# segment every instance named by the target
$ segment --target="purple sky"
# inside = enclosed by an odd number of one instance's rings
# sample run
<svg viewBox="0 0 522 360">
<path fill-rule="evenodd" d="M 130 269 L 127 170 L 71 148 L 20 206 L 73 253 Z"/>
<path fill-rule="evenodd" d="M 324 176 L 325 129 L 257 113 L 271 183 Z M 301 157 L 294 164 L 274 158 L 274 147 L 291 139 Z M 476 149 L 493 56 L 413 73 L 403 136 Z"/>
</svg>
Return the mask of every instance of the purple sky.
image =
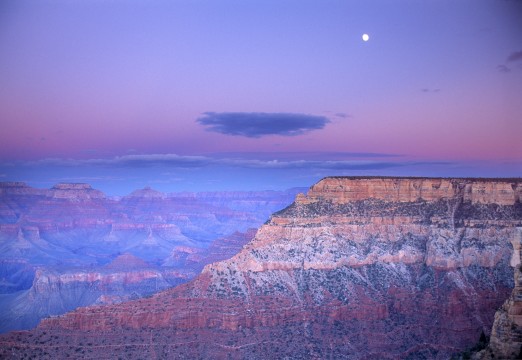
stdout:
<svg viewBox="0 0 522 360">
<path fill-rule="evenodd" d="M 0 4 L 0 181 L 17 180 L 45 188 L 61 181 L 88 182 L 109 193 L 120 194 L 147 185 L 166 191 L 184 190 L 282 188 L 292 186 L 308 186 L 326 175 L 518 176 L 522 176 L 522 2 L 517 0 L 407 1 L 305 1 L 301 0 L 197 1 L 147 0 L 2 0 Z M 361 40 L 362 33 L 369 33 L 369 42 Z"/>
</svg>

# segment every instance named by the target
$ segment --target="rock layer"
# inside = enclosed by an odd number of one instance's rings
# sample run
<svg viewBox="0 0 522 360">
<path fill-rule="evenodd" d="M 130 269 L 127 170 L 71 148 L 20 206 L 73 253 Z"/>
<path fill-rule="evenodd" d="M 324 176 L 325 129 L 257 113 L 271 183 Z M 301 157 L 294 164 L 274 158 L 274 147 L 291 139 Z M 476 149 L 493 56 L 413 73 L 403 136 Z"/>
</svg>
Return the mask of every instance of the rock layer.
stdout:
<svg viewBox="0 0 522 360">
<path fill-rule="evenodd" d="M 270 358 L 421 359 L 445 359 L 477 342 L 482 331 L 489 335 L 496 311 L 513 289 L 513 249 L 522 230 L 521 179 L 330 178 L 326 178 L 312 187 L 306 195 L 300 194 L 292 205 L 273 215 L 257 233 L 253 240 L 231 259 L 208 265 L 195 280 L 151 297 L 117 305 L 83 308 L 63 316 L 46 319 L 31 333 L 13 333 L 0 338 L 2 353 L 18 357 L 29 355 L 52 358 L 58 354 L 86 358 L 104 356 L 134 358 L 202 358 L 265 359 Z"/>
<path fill-rule="evenodd" d="M 474 204 L 486 204 L 513 205 L 521 200 L 522 192 L 522 186 L 517 179 L 478 179 L 457 179 L 431 178 L 388 178 L 384 177 L 368 178 L 350 178 L 349 182 L 345 177 L 330 177 L 321 181 L 312 187 L 307 196 L 308 201 L 313 202 L 319 199 L 328 200 L 338 203 L 352 202 L 369 198 L 395 202 L 412 202 L 423 200 L 431 202 L 446 199 L 460 198 L 465 202 L 470 202 Z"/>
</svg>

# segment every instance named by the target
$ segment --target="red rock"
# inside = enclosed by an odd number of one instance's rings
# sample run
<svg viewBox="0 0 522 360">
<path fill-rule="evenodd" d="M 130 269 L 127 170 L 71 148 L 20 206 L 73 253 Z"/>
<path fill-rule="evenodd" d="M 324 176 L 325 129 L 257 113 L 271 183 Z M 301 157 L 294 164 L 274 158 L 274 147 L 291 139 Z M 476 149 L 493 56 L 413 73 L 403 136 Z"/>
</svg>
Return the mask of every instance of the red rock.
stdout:
<svg viewBox="0 0 522 360">
<path fill-rule="evenodd" d="M 522 219 L 519 192 L 521 180 L 419 179 L 384 179 L 342 178 L 327 178 L 312 187 L 307 196 L 300 195 L 293 205 L 275 214 L 257 233 L 253 240 L 231 259 L 208 265 L 200 275 L 191 282 L 157 294 L 150 298 L 115 305 L 83 308 L 63 316 L 46 319 L 32 333 L 14 333 L 0 337 L 0 346 L 5 354 L 32 355 L 47 352 L 51 358 L 57 354 L 74 356 L 76 349 L 90 355 L 133 358 L 258 358 L 262 359 L 291 358 L 338 358 L 371 359 L 421 358 L 444 359 L 476 343 L 481 332 L 489 333 L 496 309 L 510 293 L 513 283 L 510 259 L 513 251 L 511 241 L 517 238 Z M 472 196 L 474 188 L 492 190 L 491 199 L 478 190 L 479 196 Z M 358 182 L 357 191 L 351 191 L 354 182 Z"/>
</svg>

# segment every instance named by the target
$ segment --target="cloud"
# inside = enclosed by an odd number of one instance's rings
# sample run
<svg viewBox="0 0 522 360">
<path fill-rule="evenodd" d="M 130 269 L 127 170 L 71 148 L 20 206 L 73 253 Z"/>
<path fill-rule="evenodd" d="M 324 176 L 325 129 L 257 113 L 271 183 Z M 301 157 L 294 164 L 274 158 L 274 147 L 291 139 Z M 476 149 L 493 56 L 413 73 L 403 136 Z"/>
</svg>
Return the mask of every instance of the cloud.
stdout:
<svg viewBox="0 0 522 360">
<path fill-rule="evenodd" d="M 214 158 L 234 158 L 247 159 L 270 160 L 288 161 L 305 159 L 310 160 L 316 160 L 320 161 L 325 159 L 342 161 L 347 160 L 361 159 L 390 158 L 402 158 L 406 155 L 401 154 L 389 153 L 357 152 L 327 151 L 312 151 L 288 152 L 280 151 L 274 152 L 227 152 L 215 153 L 211 156 Z"/>
<path fill-rule="evenodd" d="M 437 89 L 424 88 L 420 90 L 425 93 L 436 93 L 440 92 L 440 89 L 436 88 Z"/>
<path fill-rule="evenodd" d="M 152 154 L 150 155 L 129 155 L 113 158 L 112 163 L 128 166 L 143 166 L 166 165 L 183 168 L 189 168 L 205 166 L 209 163 L 209 158 L 201 156 L 185 156 L 174 154 Z"/>
<path fill-rule="evenodd" d="M 84 160 L 62 159 L 48 159 L 26 164 L 28 166 L 52 166 L 75 167 L 87 166 L 98 167 L 141 168 L 158 166 L 173 169 L 206 168 L 210 167 L 256 169 L 308 169 L 331 170 L 376 170 L 416 165 L 449 165 L 445 162 L 413 162 L 405 160 L 395 161 L 378 159 L 352 160 L 332 160 L 316 158 L 312 160 L 295 159 L 295 160 L 262 159 L 223 157 L 219 158 L 202 156 L 186 156 L 174 154 L 152 154 L 148 155 L 131 155 L 121 156 L 110 159 L 94 159 Z M 371 158 L 380 154 L 366 153 L 344 153 L 359 156 Z M 325 156 L 332 158 L 330 153 L 325 153 Z M 381 154 L 385 158 L 393 155 Z"/>
<path fill-rule="evenodd" d="M 251 138 L 258 138 L 269 135 L 294 136 L 300 135 L 313 130 L 323 129 L 326 124 L 330 123 L 329 119 L 323 116 L 292 113 L 267 113 L 255 112 L 251 113 L 241 112 L 226 112 L 222 113 L 210 112 L 205 112 L 203 116 L 196 121 L 208 129 L 206 130 L 234 136 L 243 136 Z"/>
<path fill-rule="evenodd" d="M 522 61 L 522 51 L 517 51 L 513 52 L 507 57 L 506 62 Z"/>
<path fill-rule="evenodd" d="M 128 180 L 122 177 L 112 176 L 65 176 L 61 177 L 54 177 L 49 179 L 56 183 L 64 182 L 69 183 L 90 183 L 108 181 L 121 181 Z"/>
<path fill-rule="evenodd" d="M 100 166 L 135 167 L 168 166 L 179 168 L 189 168 L 209 166 L 214 160 L 207 157 L 199 156 L 185 156 L 174 154 L 147 154 L 145 155 L 131 155 L 119 156 L 108 159 L 88 159 L 84 160 L 51 158 L 37 161 L 32 163 L 33 165 L 75 167 L 76 166 Z"/>
<path fill-rule="evenodd" d="M 505 62 L 509 64 L 510 63 L 518 63 L 518 67 L 522 65 L 522 51 L 514 51 L 507 57 Z M 504 64 L 501 64 L 496 67 L 498 71 L 504 73 L 508 73 L 512 71 L 512 68 Z"/>
<path fill-rule="evenodd" d="M 511 71 L 511 69 L 505 65 L 502 64 L 497 66 L 497 70 L 500 72 L 507 73 Z"/>
</svg>

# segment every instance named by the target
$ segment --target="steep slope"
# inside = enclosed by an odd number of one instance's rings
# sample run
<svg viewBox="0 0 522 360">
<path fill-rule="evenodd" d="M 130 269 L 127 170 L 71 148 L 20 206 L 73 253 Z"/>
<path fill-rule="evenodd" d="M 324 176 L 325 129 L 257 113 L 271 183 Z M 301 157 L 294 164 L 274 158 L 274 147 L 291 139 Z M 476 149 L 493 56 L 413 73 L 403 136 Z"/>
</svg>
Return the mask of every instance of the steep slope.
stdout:
<svg viewBox="0 0 522 360">
<path fill-rule="evenodd" d="M 85 358 L 108 357 L 143 358 L 270 358 L 423 359 L 443 359 L 476 343 L 482 331 L 488 334 L 493 323 L 495 311 L 509 295 L 514 285 L 510 258 L 522 232 L 522 180 L 516 179 L 338 178 L 326 178 L 312 187 L 306 195 L 299 195 L 291 206 L 273 215 L 250 243 L 231 259 L 206 266 L 200 276 L 188 283 L 144 299 L 116 305 L 83 308 L 65 315 L 44 320 L 35 331 L 27 333 L 13 333 L 0 337 L 3 354 L 16 358 L 28 355 L 52 358 L 57 354 Z"/>
</svg>

